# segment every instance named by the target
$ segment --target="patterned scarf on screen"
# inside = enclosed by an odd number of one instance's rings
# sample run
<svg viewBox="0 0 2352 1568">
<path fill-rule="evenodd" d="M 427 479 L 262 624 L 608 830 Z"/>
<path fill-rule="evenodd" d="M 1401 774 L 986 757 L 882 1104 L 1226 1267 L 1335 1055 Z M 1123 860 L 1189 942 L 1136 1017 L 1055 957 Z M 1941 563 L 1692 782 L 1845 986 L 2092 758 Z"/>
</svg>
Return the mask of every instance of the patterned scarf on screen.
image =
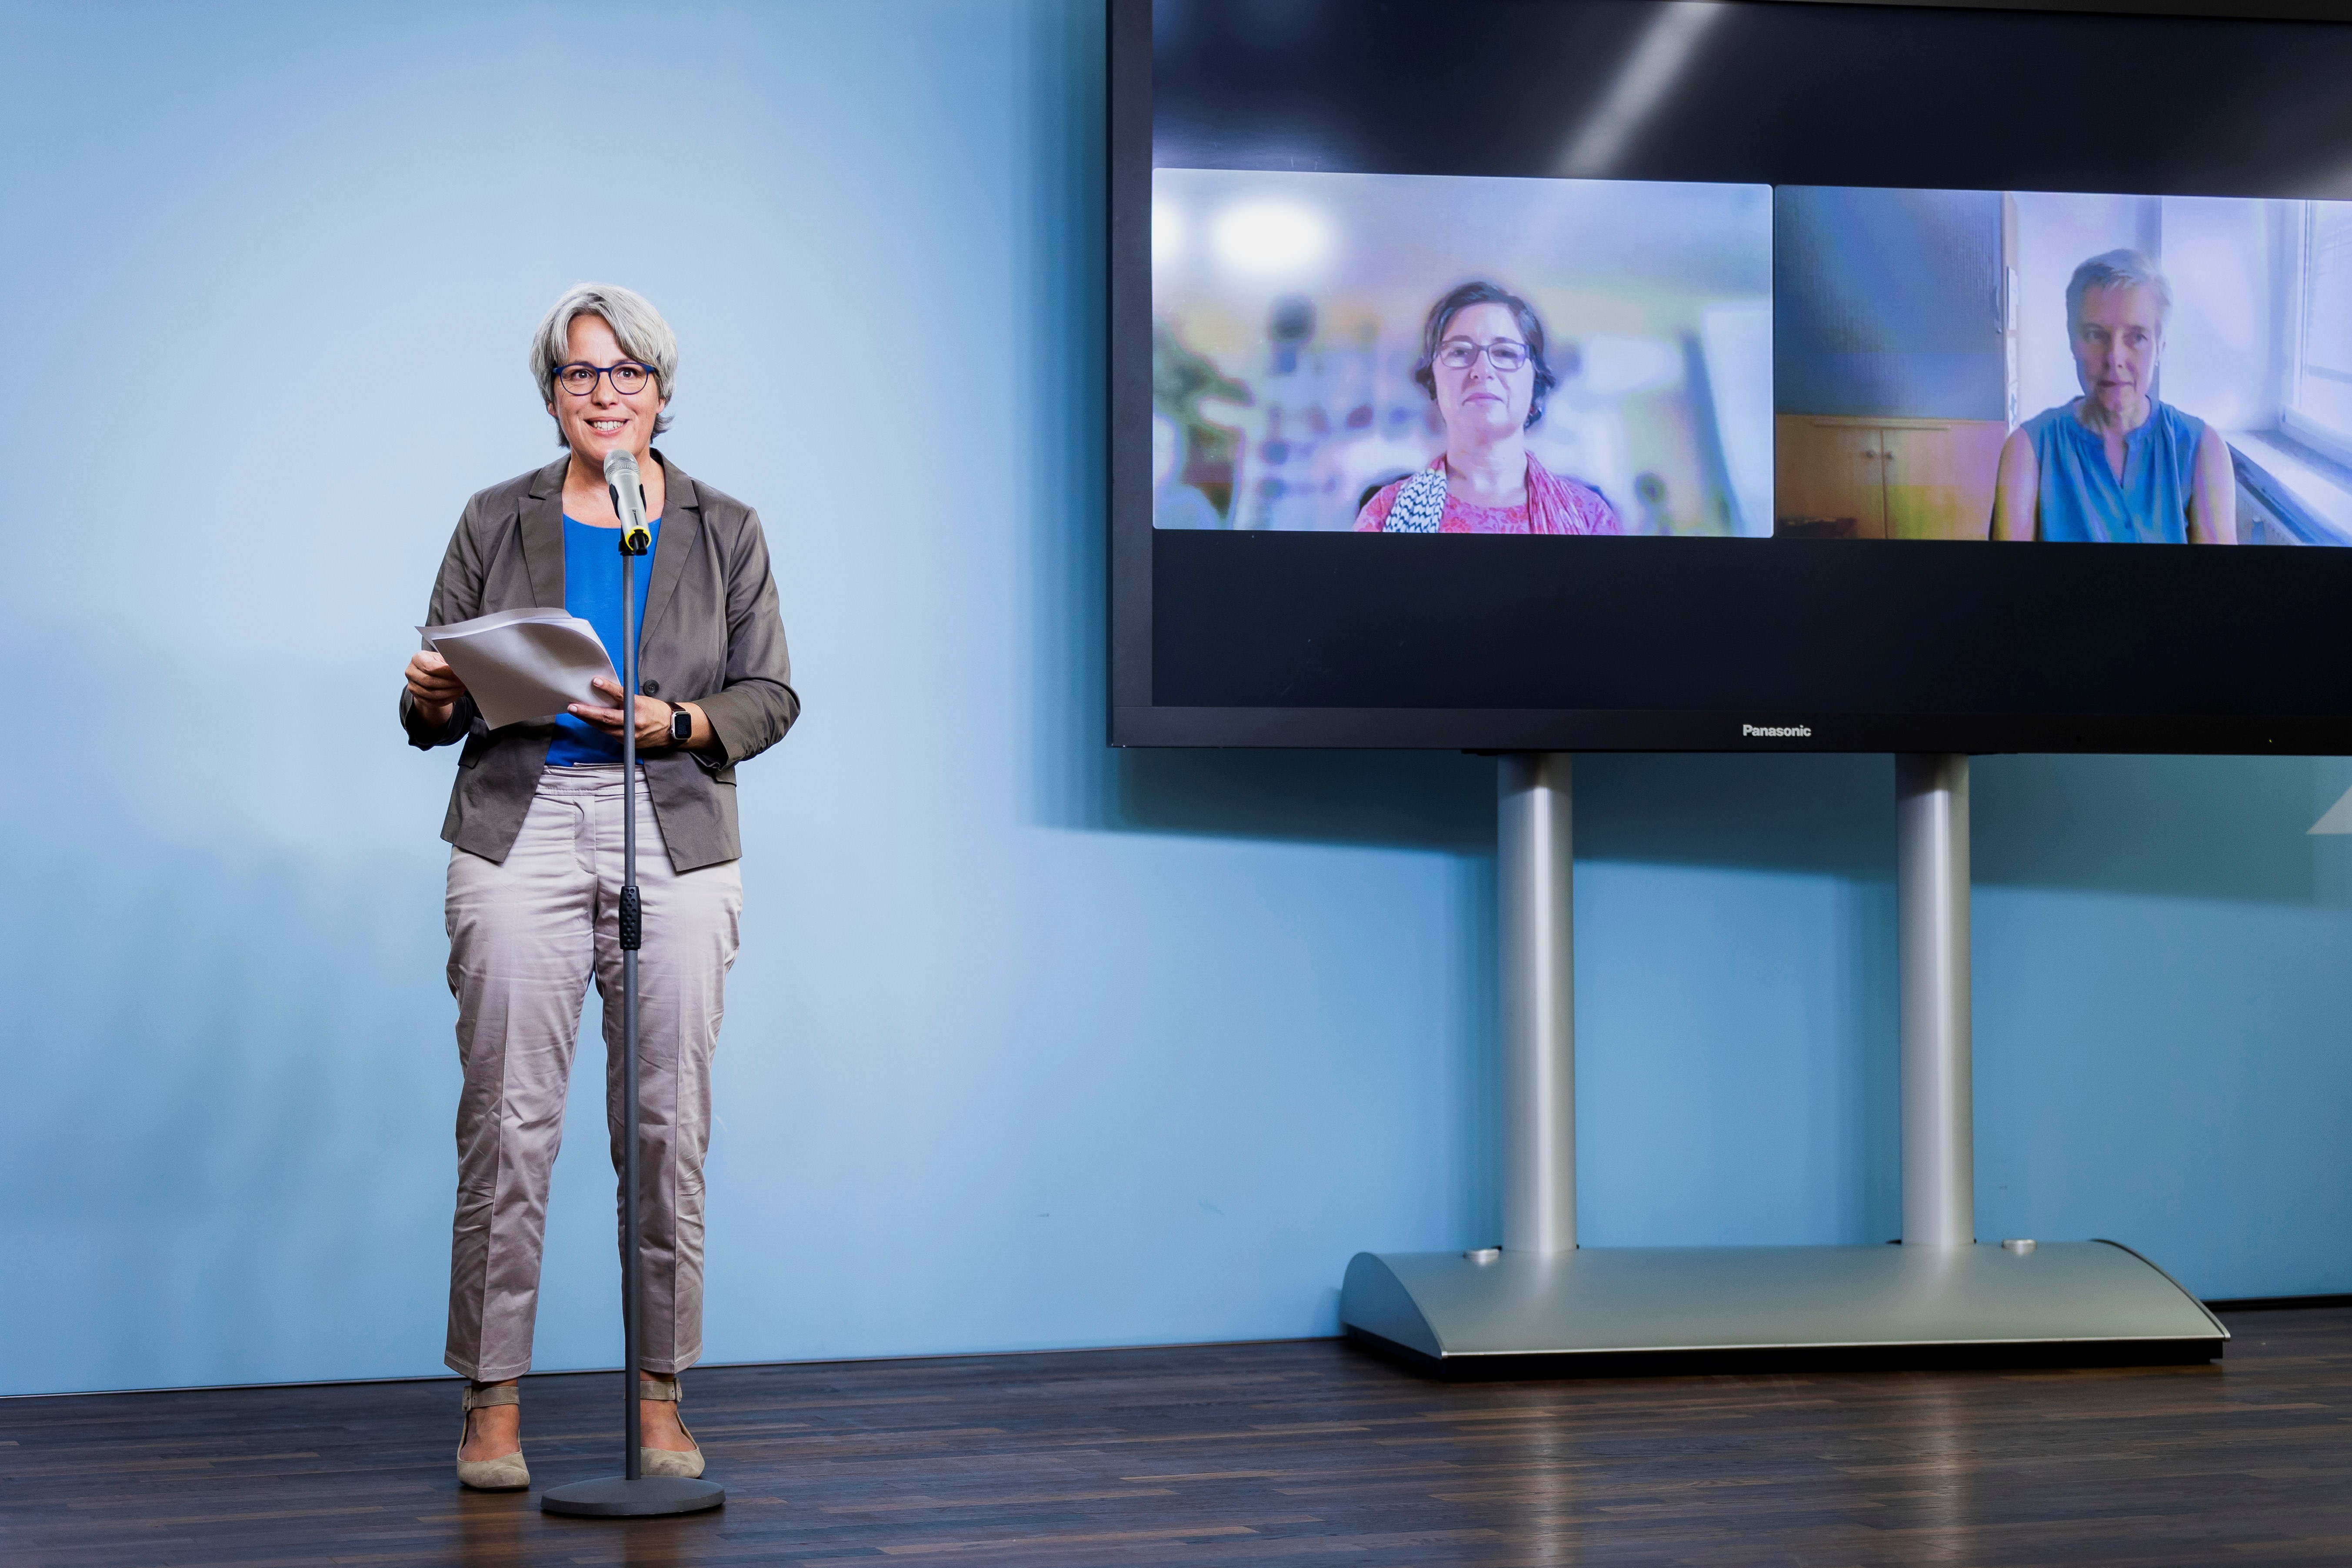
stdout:
<svg viewBox="0 0 2352 1568">
<path fill-rule="evenodd" d="M 1569 483 L 1551 474 L 1530 456 L 1527 460 L 1526 487 L 1529 533 L 1574 534 L 1619 531 L 1604 503 L 1584 500 Z M 1432 466 L 1407 479 L 1396 496 L 1382 527 L 1382 531 L 1431 533 L 1440 531 L 1448 491 L 1447 468 L 1442 456 Z"/>
</svg>

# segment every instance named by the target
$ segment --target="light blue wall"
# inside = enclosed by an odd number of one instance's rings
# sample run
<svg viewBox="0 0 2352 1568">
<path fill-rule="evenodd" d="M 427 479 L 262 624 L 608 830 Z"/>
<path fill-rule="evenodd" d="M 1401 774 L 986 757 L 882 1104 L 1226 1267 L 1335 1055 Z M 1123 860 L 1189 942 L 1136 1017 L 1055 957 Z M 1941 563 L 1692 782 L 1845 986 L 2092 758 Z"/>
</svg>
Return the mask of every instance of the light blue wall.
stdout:
<svg viewBox="0 0 2352 1568">
<path fill-rule="evenodd" d="M 8 1026 L 0 1033 L 0 1392 L 421 1373 L 438 1367 L 457 1073 L 439 923 L 439 816 L 451 761 L 401 747 L 391 702 L 436 560 L 465 494 L 552 455 L 520 363 L 528 328 L 565 283 L 608 276 L 647 290 L 685 340 L 674 457 L 764 509 L 809 711 L 783 748 L 745 769 L 747 947 L 731 985 L 712 1166 L 709 1356 L 754 1360 L 1328 1333 L 1352 1250 L 1463 1246 L 1495 1235 L 1492 764 L 1455 756 L 1109 753 L 1101 747 L 1101 26 L 1090 3 L 843 3 L 784 6 L 32 7 L 0 9 L 11 514 L 0 662 L 22 682 L 6 729 Z M 2121 1236 L 2211 1295 L 2352 1289 L 2345 1050 L 2352 896 L 2344 843 L 2302 834 L 2352 775 L 2334 763 L 1990 759 L 1978 767 L 1979 1164 L 1986 1235 Z M 1895 1228 L 1889 789 L 1885 759 L 1589 759 L 1580 766 L 1580 1058 L 1586 1237 L 1594 1243 L 1877 1240 Z M 616 1360 L 609 1189 L 589 1072 L 553 1202 L 540 1365 Z"/>
</svg>

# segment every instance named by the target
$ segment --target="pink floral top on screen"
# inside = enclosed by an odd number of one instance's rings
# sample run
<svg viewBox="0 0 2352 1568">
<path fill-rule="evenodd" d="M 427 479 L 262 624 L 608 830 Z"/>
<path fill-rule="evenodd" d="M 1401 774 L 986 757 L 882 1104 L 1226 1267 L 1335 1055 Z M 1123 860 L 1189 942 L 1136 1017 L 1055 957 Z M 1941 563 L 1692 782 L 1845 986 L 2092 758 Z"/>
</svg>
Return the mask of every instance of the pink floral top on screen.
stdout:
<svg viewBox="0 0 2352 1568">
<path fill-rule="evenodd" d="M 1599 492 L 1573 479 L 1552 475 L 1530 456 L 1528 459 L 1528 504 L 1502 508 L 1480 506 L 1447 493 L 1438 531 L 1453 533 L 1527 534 L 1622 534 L 1622 526 L 1612 508 Z M 1381 531 L 1402 489 L 1412 476 L 1381 488 L 1363 506 L 1353 526 L 1357 531 Z M 1444 468 L 1442 457 L 1434 467 Z"/>
</svg>

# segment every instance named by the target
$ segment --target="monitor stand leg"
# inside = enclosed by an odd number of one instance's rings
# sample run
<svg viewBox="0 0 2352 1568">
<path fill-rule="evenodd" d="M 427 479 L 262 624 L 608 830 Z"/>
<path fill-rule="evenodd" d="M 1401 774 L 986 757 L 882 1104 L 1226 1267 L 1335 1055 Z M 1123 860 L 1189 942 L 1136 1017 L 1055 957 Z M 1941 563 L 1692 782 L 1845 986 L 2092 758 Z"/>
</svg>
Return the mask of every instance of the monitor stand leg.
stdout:
<svg viewBox="0 0 2352 1568">
<path fill-rule="evenodd" d="M 1563 1254 L 1576 1248 L 1571 809 L 1572 759 L 1568 753 L 1520 753 L 1504 756 L 1499 765 L 1497 877 L 1503 1105 L 1503 1247 L 1513 1253 Z"/>
<path fill-rule="evenodd" d="M 1969 757 L 1957 753 L 1908 753 L 1896 756 L 1902 1152 L 1903 1239 L 1906 1246 L 1964 1247 L 1974 1244 L 1970 981 Z"/>
<path fill-rule="evenodd" d="M 2219 1321 L 2154 1265 L 2116 1243 L 2047 1242 L 2031 1249 L 1973 1245 L 1969 1027 L 1968 759 L 1951 754 L 1896 759 L 1905 1245 L 1578 1247 L 1574 1147 L 1570 757 L 1560 753 L 1507 755 L 1499 764 L 1498 841 L 1504 1246 L 1445 1252 L 1357 1254 L 1347 1269 L 1339 1315 L 1347 1333 L 1422 1368 L 1507 1372 L 1685 1370 L 1798 1356 L 1927 1365 L 1970 1355 L 2000 1362 L 2196 1363 L 2219 1355 L 2228 1336 Z"/>
</svg>

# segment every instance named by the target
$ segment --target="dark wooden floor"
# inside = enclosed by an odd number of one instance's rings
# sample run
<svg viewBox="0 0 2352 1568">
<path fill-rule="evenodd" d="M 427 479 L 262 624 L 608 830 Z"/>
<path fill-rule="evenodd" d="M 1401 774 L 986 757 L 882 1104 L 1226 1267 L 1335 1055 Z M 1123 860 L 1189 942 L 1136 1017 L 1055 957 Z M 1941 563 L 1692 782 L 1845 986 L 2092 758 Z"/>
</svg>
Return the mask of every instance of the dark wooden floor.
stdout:
<svg viewBox="0 0 2352 1568">
<path fill-rule="evenodd" d="M 9 1565 L 861 1563 L 1353 1564 L 2185 1564 L 2352 1562 L 2352 1309 L 2237 1312 L 2228 1361 L 2210 1367 L 2081 1372 L 1804 1374 L 1473 1384 L 1425 1382 L 1335 1342 L 698 1371 L 688 1376 L 688 1415 L 730 1497 L 723 1512 L 683 1520 L 608 1522 L 545 1517 L 535 1496 L 461 1492 L 450 1471 L 457 1424 L 454 1382 L 0 1401 L 0 1561 Z M 614 1378 L 533 1377 L 525 1389 L 527 1451 L 540 1485 L 610 1472 L 618 1443 Z"/>
</svg>

